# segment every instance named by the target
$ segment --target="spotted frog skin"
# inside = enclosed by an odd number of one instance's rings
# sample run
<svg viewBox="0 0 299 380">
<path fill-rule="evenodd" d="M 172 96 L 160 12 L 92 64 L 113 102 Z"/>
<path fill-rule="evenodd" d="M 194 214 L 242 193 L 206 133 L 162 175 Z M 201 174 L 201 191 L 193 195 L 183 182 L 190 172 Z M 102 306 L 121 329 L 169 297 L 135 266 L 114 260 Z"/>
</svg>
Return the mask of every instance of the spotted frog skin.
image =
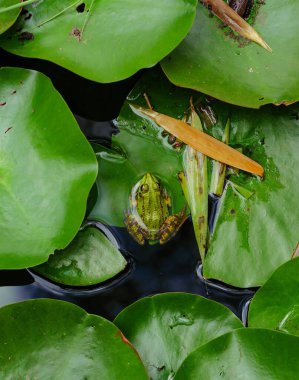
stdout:
<svg viewBox="0 0 299 380">
<path fill-rule="evenodd" d="M 133 187 L 130 199 L 130 207 L 125 213 L 125 217 L 124 222 L 128 231 L 137 242 L 143 246 L 147 240 L 150 244 L 158 243 L 163 244 L 170 240 L 177 232 L 187 217 L 184 209 L 177 214 L 170 215 L 171 200 L 166 191 L 161 185 L 160 181 L 152 173 L 146 173 L 140 181 Z"/>
</svg>

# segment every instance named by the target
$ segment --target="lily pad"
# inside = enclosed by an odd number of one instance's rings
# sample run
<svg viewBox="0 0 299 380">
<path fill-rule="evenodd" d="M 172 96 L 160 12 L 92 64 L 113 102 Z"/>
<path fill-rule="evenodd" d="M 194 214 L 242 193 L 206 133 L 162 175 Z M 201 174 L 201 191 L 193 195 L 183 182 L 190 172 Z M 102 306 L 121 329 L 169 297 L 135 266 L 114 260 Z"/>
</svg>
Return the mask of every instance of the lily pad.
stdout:
<svg viewBox="0 0 299 380">
<path fill-rule="evenodd" d="M 78 233 L 75 238 L 67 248 L 61 251 L 57 251 L 51 255 L 46 263 L 34 268 L 36 272 L 52 280 L 61 284 L 75 286 L 86 286 L 98 284 L 112 278 L 121 272 L 126 266 L 127 262 L 118 249 L 101 231 L 94 227 L 86 227 Z"/>
<path fill-rule="evenodd" d="M 142 299 L 131 305 L 119 314 L 115 320 L 116 324 L 136 347 L 147 369 L 150 378 L 154 380 L 172 378 L 183 361 L 194 349 L 225 333 L 243 326 L 239 319 L 225 307 L 215 302 L 196 295 L 180 293 L 169 293 Z"/>
<path fill-rule="evenodd" d="M 264 328 L 282 331 L 291 334 L 299 336 L 299 275 L 299 257 L 286 263 L 275 271 L 268 281 L 258 291 L 251 302 L 249 312 L 249 326 L 252 327 Z"/>
<path fill-rule="evenodd" d="M 277 0 L 259 2 L 253 11 L 249 20 L 258 33 L 263 37 L 273 50 L 272 54 L 253 43 L 249 43 L 237 36 L 216 17 L 211 17 L 210 11 L 199 3 L 196 20 L 190 32 L 182 43 L 162 62 L 162 66 L 169 79 L 177 85 L 194 89 L 224 101 L 242 106 L 256 108 L 269 103 L 287 103 L 299 100 L 299 69 L 297 63 L 297 58 L 299 54 L 299 40 L 293 36 L 298 27 L 299 7 L 298 0 L 293 0 L 283 3 Z"/>
<path fill-rule="evenodd" d="M 181 42 L 191 27 L 195 17 L 197 0 L 164 0 L 154 3 L 150 0 L 93 0 L 79 1 L 69 0 L 65 1 L 53 0 L 49 3 L 41 1 L 25 8 L 32 17 L 20 17 L 13 29 L 1 37 L 0 45 L 9 52 L 23 56 L 49 60 L 91 80 L 99 82 L 111 82 L 123 79 L 130 76 L 142 68 L 155 65 Z"/>
<path fill-rule="evenodd" d="M 232 176 L 230 180 L 254 194 L 247 199 L 232 186 L 227 185 L 219 205 L 216 221 L 208 252 L 204 264 L 204 276 L 208 278 L 214 278 L 235 286 L 242 287 L 260 286 L 270 277 L 274 270 L 291 258 L 298 241 L 298 234 L 296 228 L 299 218 L 296 195 L 299 183 L 298 173 L 293 169 L 299 166 L 298 148 L 299 144 L 299 124 L 297 118 L 299 111 L 299 105 L 288 108 L 269 107 L 260 111 L 256 111 L 237 108 L 228 108 L 231 115 L 231 129 L 230 144 L 236 147 L 242 147 L 244 153 L 260 163 L 265 169 L 264 181 L 243 173 L 238 176 Z"/>
<path fill-rule="evenodd" d="M 21 7 L 2 13 L 0 13 L 0 34 L 4 33 L 4 32 L 12 26 L 17 19 L 21 11 Z M 0 0 L 0 9 L 2 9 L 7 8 L 16 4 L 21 1 L 13 0 Z"/>
<path fill-rule="evenodd" d="M 40 73 L 23 69 L 3 68 L 0 72 L 0 136 L 1 156 L 0 163 L 0 267 L 9 269 L 29 267 L 45 262 L 55 249 L 63 249 L 71 242 L 79 229 L 85 214 L 87 197 L 97 174 L 97 167 L 94 154 L 89 144 L 80 130 L 74 118 L 61 97 L 53 87 L 49 79 Z"/>
<path fill-rule="evenodd" d="M 143 380 L 148 379 L 145 369 L 133 348 L 118 329 L 110 322 L 100 317 L 88 314 L 82 309 L 72 304 L 61 301 L 46 299 L 28 301 L 7 306 L 0 309 L 0 377 L 7 380 L 20 379 L 39 379 L 50 380 L 54 379 L 75 380 L 89 379 L 116 380 L 138 379 Z"/>
<path fill-rule="evenodd" d="M 258 329 L 240 329 L 233 331 L 218 338 L 201 347 L 189 355 L 182 365 L 173 380 L 192 380 L 196 379 L 213 380 L 233 379 L 236 380 L 265 380 L 274 379 L 278 380 L 297 379 L 299 368 L 297 357 L 294 353 L 298 352 L 299 346 L 299 338 L 268 330 Z"/>
</svg>

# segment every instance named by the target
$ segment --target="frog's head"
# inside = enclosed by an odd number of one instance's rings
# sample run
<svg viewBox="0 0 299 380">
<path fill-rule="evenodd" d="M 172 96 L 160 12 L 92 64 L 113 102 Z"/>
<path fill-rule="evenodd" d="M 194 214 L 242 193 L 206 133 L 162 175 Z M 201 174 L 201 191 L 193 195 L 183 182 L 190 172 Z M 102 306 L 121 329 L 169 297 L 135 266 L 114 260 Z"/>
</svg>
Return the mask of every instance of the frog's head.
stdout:
<svg viewBox="0 0 299 380">
<path fill-rule="evenodd" d="M 146 194 L 152 192 L 152 191 L 161 193 L 161 187 L 160 182 L 154 175 L 150 173 L 146 173 L 142 178 L 139 183 L 138 190 L 138 196 L 146 196 Z"/>
</svg>

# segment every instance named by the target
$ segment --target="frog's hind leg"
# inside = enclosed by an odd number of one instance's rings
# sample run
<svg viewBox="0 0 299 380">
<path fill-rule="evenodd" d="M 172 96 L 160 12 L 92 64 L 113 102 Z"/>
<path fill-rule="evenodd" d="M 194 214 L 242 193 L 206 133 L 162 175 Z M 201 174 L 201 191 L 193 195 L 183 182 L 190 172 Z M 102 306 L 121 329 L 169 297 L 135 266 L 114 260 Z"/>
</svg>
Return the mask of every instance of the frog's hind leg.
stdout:
<svg viewBox="0 0 299 380">
<path fill-rule="evenodd" d="M 171 238 L 175 236 L 178 231 L 189 216 L 186 213 L 186 208 L 185 208 L 177 214 L 171 215 L 166 219 L 160 229 L 161 233 L 160 234 L 160 244 L 164 244 L 168 242 Z"/>
<path fill-rule="evenodd" d="M 148 235 L 147 234 L 147 231 L 142 229 L 142 228 L 135 217 L 135 216 L 130 214 L 126 212 L 125 214 L 124 225 L 125 223 L 127 229 L 130 234 L 139 245 L 143 245 L 145 244 L 145 240 L 144 236 Z"/>
</svg>

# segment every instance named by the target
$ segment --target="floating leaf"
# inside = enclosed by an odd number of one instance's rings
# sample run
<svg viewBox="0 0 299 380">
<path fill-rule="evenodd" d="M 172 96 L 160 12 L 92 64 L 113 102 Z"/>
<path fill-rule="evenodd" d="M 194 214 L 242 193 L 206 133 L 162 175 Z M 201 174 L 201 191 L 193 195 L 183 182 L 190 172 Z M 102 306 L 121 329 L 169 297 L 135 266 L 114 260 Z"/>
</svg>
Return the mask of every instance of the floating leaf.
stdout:
<svg viewBox="0 0 299 380">
<path fill-rule="evenodd" d="M 45 299 L 39 299 L 13 304 L 0 309 L 0 334 L 1 338 L 0 351 L 0 379 L 38 379 L 49 380 L 56 379 L 71 380 L 94 379 L 109 380 L 148 379 L 144 368 L 134 349 L 117 328 L 110 322 L 100 317 L 87 314 L 84 310 L 73 304 L 55 300 Z"/>
<path fill-rule="evenodd" d="M 126 267 L 126 261 L 116 246 L 100 231 L 96 228 L 92 227 L 86 227 L 78 233 L 76 237 L 66 249 L 58 251 L 51 255 L 46 263 L 34 268 L 35 271 L 43 276 L 61 284 L 76 286 L 87 286 L 97 284 L 112 278 L 121 272 Z"/>
<path fill-rule="evenodd" d="M 150 378 L 154 380 L 172 378 L 179 367 L 188 354 L 196 348 L 225 333 L 243 326 L 239 319 L 225 307 L 217 303 L 195 295 L 183 293 L 169 293 L 142 299 L 131 305 L 119 314 L 115 320 L 116 324 L 133 343 L 140 355 L 147 369 Z"/>
<path fill-rule="evenodd" d="M 293 170 L 299 165 L 298 147 L 299 143 L 299 124 L 295 117 L 299 111 L 299 106 L 288 108 L 276 108 L 272 106 L 259 111 L 231 108 L 231 134 L 230 143 L 236 146 L 240 146 L 265 168 L 265 177 L 262 181 L 254 177 L 242 174 L 232 176 L 232 185 L 228 184 L 220 201 L 215 225 L 204 267 L 204 276 L 208 278 L 215 278 L 232 285 L 240 287 L 260 286 L 267 280 L 274 270 L 286 261 L 290 260 L 294 249 L 298 241 L 298 231 L 293 227 L 297 225 L 299 218 L 296 196 L 299 181 L 297 173 Z"/>
<path fill-rule="evenodd" d="M 12 68 L 2 68 L 0 72 L 0 144 L 1 148 L 0 161 L 0 267 L 9 269 L 29 267 L 44 262 L 55 249 L 64 249 L 77 233 L 84 217 L 88 194 L 96 177 L 97 167 L 94 153 L 79 128 L 74 118 L 61 97 L 55 90 L 47 77 L 34 71 Z"/>
<path fill-rule="evenodd" d="M 20 15 L 21 8 L 16 8 L 6 12 L 0 13 L 0 34 L 4 33 L 4 32 L 12 26 L 18 17 L 19 13 Z M 17 3 L 20 3 L 20 0 L 0 0 L 0 10 L 3 9 L 3 10 Z"/>
<path fill-rule="evenodd" d="M 211 12 L 199 3 L 196 20 L 190 32 L 181 44 L 162 62 L 162 66 L 169 79 L 177 85 L 194 89 L 201 91 L 218 99 L 241 106 L 256 108 L 269 103 L 291 103 L 299 100 L 299 68 L 296 62 L 299 54 L 299 41 L 294 36 L 298 28 L 299 2 L 295 0 L 284 2 L 272 0 L 264 2 L 255 2 L 249 20 L 255 29 L 267 42 L 273 50 L 271 54 L 257 45 L 237 36 L 216 17 L 211 17 Z"/>
<path fill-rule="evenodd" d="M 286 263 L 277 269 L 266 283 L 258 291 L 251 302 L 249 312 L 249 326 L 252 327 L 264 328 L 282 331 L 291 334 L 299 336 L 299 275 L 299 259 L 297 258 Z"/>
<path fill-rule="evenodd" d="M 113 82 L 130 76 L 143 67 L 150 67 L 156 64 L 179 44 L 191 27 L 195 17 L 197 0 L 164 0 L 154 3 L 150 0 L 88 0 L 84 1 L 66 0 L 52 0 L 46 2 L 42 1 L 25 8 L 32 17 L 21 16 L 15 26 L 1 38 L 0 45 L 10 52 L 21 56 L 45 59 L 58 64 L 86 78 L 99 82 Z"/>
<path fill-rule="evenodd" d="M 196 379 L 213 380 L 247 380 L 254 379 L 263 380 L 276 379 L 276 380 L 297 379 L 299 368 L 297 357 L 294 353 L 298 352 L 299 346 L 299 338 L 272 331 L 259 329 L 238 329 L 222 336 L 210 342 L 191 353 L 183 363 L 173 380 L 192 380 Z"/>
</svg>

